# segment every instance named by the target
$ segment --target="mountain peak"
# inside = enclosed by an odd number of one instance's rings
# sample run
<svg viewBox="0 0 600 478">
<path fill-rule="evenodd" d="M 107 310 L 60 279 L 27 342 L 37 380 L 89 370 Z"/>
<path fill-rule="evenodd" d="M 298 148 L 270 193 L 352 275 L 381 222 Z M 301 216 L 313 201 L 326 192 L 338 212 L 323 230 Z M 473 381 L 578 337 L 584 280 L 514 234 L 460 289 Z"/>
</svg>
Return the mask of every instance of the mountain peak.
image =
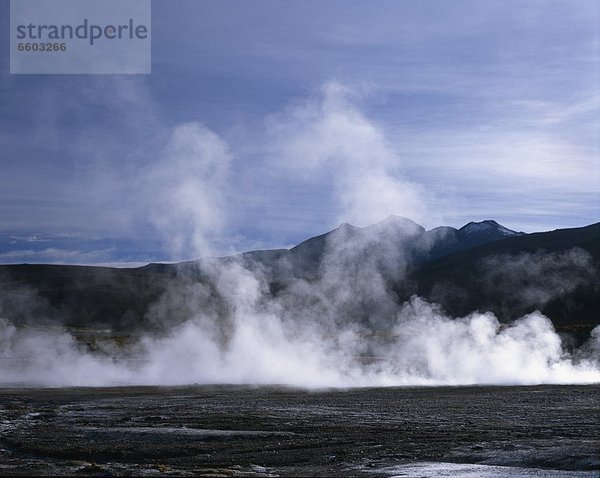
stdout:
<svg viewBox="0 0 600 478">
<path fill-rule="evenodd" d="M 357 226 L 355 226 L 349 223 L 345 222 L 343 223 L 342 223 L 335 229 L 350 230 L 357 229 Z"/>
<path fill-rule="evenodd" d="M 395 215 L 390 215 L 385 219 L 379 222 L 367 227 L 368 228 L 372 228 L 376 230 L 385 229 L 390 229 L 402 231 L 413 234 L 425 232 L 425 230 L 422 226 L 410 219 L 401 216 Z"/>
<path fill-rule="evenodd" d="M 502 236 L 509 237 L 515 236 L 523 234 L 509 229 L 503 226 L 497 222 L 489 219 L 478 222 L 470 222 L 459 229 L 459 232 L 470 234 L 490 233 L 494 233 L 498 234 Z"/>
<path fill-rule="evenodd" d="M 382 223 L 396 223 L 403 224 L 418 225 L 417 223 L 410 219 L 402 216 L 396 215 L 389 215 L 388 217 L 381 221 L 379 222 Z"/>
</svg>

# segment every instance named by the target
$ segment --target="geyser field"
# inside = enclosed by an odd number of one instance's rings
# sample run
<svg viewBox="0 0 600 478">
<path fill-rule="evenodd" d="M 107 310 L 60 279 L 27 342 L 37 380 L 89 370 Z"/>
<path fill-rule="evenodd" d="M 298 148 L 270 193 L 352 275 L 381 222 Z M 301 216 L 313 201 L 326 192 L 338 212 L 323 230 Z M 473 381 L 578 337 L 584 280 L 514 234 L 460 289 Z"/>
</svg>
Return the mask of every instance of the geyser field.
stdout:
<svg viewBox="0 0 600 478">
<path fill-rule="evenodd" d="M 346 225 L 287 250 L 255 251 L 228 257 L 129 269 L 62 266 L 3 266 L 0 328 L 2 397 L 0 443 L 4 455 L 0 474 L 150 475 L 160 473 L 218 476 L 378 475 L 391 476 L 594 476 L 599 466 L 597 420 L 600 409 L 600 329 L 597 324 L 598 226 L 528 235 L 511 231 L 492 221 L 468 224 L 461 229 L 439 228 L 428 231 L 407 219 L 393 217 L 364 229 Z"/>
<path fill-rule="evenodd" d="M 600 478 L 600 4 L 597 0 L 403 1 L 309 0 L 7 0 L 0 3 L 0 32 L 7 43 L 0 53 L 0 476 L 79 476 L 521 478 Z"/>
<path fill-rule="evenodd" d="M 550 321 L 539 313 L 531 314 L 504 328 L 492 314 L 475 314 L 462 319 L 449 319 L 427 303 L 415 299 L 401 309 L 400 317 L 389 332 L 369 335 L 353 326 L 328 334 L 314 325 L 290 325 L 273 315 L 242 314 L 227 326 L 232 328 L 225 339 L 214 326 L 191 321 L 178 326 L 160 338 L 144 336 L 130 346 L 118 347 L 108 338 L 98 351 L 90 352 L 68 333 L 49 328 L 32 331 L 3 324 L 1 340 L 3 344 L 2 380 L 4 385 L 73 386 L 156 385 L 182 385 L 194 383 L 281 384 L 312 388 L 319 387 L 359 387 L 417 385 L 511 384 L 552 384 L 600 383 L 597 355 L 599 335 L 596 330 L 590 340 L 572 354 L 566 352 Z"/>
<path fill-rule="evenodd" d="M 0 381 L 5 385 L 78 386 L 228 384 L 279 384 L 306 387 L 353 387 L 418 385 L 525 384 L 580 384 L 600 382 L 600 329 L 596 325 L 598 276 L 596 236 L 599 226 L 531 235 L 518 234 L 491 221 L 467 224 L 463 229 L 439 228 L 428 231 L 408 219 L 392 217 L 364 229 L 346 225 L 287 250 L 257 251 L 229 257 L 169 265 L 152 265 L 134 270 L 48 266 L 4 266 L 0 337 L 2 359 Z"/>
</svg>

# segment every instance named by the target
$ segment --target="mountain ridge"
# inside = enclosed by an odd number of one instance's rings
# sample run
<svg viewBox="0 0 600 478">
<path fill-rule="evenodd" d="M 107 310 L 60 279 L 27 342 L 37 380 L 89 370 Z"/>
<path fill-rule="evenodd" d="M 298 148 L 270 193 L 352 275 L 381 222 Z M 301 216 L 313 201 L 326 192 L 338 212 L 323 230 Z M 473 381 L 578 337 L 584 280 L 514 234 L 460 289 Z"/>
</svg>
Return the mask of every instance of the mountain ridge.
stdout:
<svg viewBox="0 0 600 478">
<path fill-rule="evenodd" d="M 174 290 L 202 287 L 206 292 L 206 301 L 216 301 L 215 309 L 227 311 L 227 306 L 209 270 L 235 262 L 263 277 L 268 288 L 266 297 L 294 294 L 298 284 L 318 283 L 324 275 L 340 281 L 352 280 L 359 286 L 370 277 L 361 275 L 364 268 L 375 268 L 383 281 L 382 287 L 392 295 L 398 307 L 413 295 L 418 295 L 456 316 L 463 316 L 475 310 L 494 312 L 502 321 L 510 321 L 539 308 L 558 327 L 568 331 L 578 330 L 587 333 L 600 322 L 600 295 L 598 270 L 600 265 L 600 222 L 584 227 L 529 234 L 517 233 L 506 238 L 498 223 L 491 225 L 496 235 L 461 234 L 459 229 L 443 227 L 426 230 L 414 222 L 408 223 L 402 218 L 388 220 L 363 228 L 345 226 L 308 239 L 289 249 L 247 251 L 233 256 L 171 264 L 156 263 L 136 268 L 123 269 L 104 267 L 57 265 L 0 265 L 0 317 L 15 323 L 31 321 L 55 323 L 60 322 L 72 327 L 106 327 L 125 331 L 154 326 L 149 320 L 153 307 Z M 362 304 L 362 313 L 368 314 L 376 302 Z M 506 290 L 494 290 L 495 284 L 501 284 Z M 337 275 L 331 276 L 331 266 L 336 267 Z M 565 285 L 548 278 L 564 279 Z M 172 315 L 182 313 L 166 311 Z"/>
</svg>

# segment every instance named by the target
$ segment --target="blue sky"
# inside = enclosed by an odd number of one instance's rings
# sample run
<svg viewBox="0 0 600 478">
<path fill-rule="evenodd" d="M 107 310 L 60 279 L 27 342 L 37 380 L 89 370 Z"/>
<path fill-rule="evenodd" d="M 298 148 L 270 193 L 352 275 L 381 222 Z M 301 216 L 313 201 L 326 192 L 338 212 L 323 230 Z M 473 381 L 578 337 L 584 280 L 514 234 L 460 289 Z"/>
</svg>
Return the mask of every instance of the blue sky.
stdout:
<svg viewBox="0 0 600 478">
<path fill-rule="evenodd" d="M 9 75 L 8 56 L 9 1 L 0 0 L 0 28 L 3 39 L 0 64 L 0 262 L 128 263 L 185 259 L 257 248 L 285 247 L 346 222 L 364 226 L 393 214 L 408 216 L 428 228 L 443 224 L 458 227 L 471 220 L 494 219 L 511 228 L 528 232 L 586 225 L 600 220 L 600 7 L 597 1 L 389 1 L 152 1 L 152 75 Z"/>
</svg>

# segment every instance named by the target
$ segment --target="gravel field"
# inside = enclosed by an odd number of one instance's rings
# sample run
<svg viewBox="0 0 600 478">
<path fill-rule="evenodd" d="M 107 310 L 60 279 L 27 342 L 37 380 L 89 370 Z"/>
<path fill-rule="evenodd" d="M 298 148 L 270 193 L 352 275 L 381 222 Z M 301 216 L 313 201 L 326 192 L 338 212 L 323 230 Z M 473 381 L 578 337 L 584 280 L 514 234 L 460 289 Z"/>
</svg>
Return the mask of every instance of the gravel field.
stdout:
<svg viewBox="0 0 600 478">
<path fill-rule="evenodd" d="M 351 476 L 576 477 L 598 477 L 600 466 L 600 385 L 576 386 L 505 386 L 386 388 L 311 391 L 282 387 L 220 386 L 205 385 L 180 387 L 140 387 L 41 389 L 14 388 L 0 390 L 0 475 L 4 475 L 155 476 Z"/>
</svg>

